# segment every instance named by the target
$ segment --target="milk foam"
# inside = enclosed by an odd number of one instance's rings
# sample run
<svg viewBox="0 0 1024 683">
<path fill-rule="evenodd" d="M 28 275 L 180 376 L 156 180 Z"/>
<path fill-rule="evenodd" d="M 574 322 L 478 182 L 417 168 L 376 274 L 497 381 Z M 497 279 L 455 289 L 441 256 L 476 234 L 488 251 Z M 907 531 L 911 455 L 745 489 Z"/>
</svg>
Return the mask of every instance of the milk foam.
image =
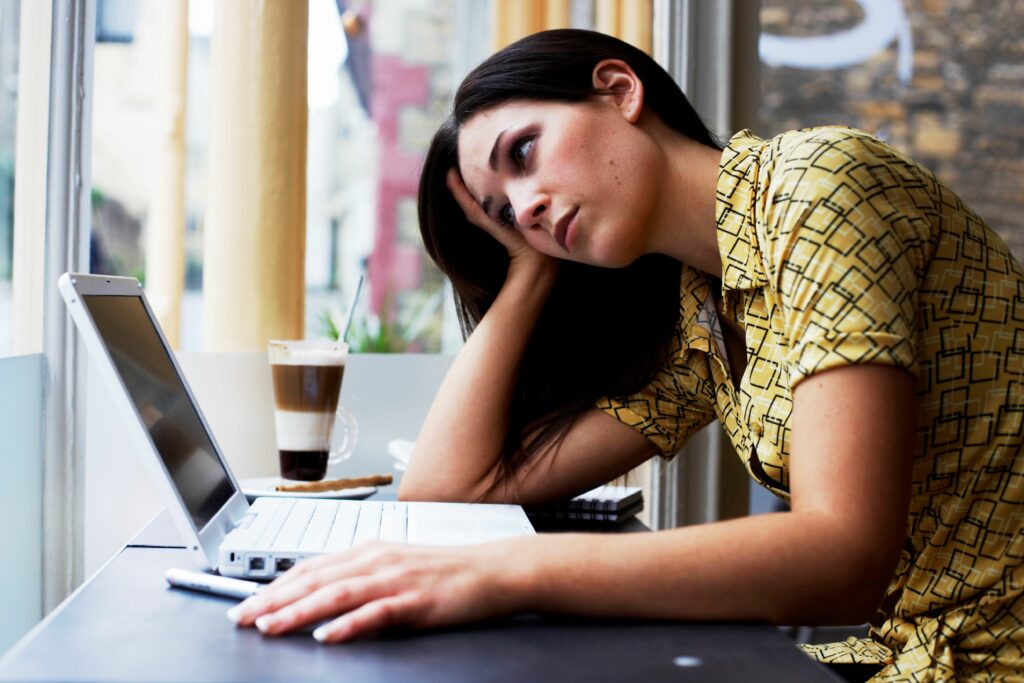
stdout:
<svg viewBox="0 0 1024 683">
<path fill-rule="evenodd" d="M 333 346 L 307 346 L 299 345 L 293 346 L 289 345 L 284 347 L 272 347 L 269 356 L 271 364 L 278 365 L 340 366 L 345 366 L 347 355 L 347 347 L 341 345 Z M 338 352 L 343 348 L 345 352 Z"/>
<path fill-rule="evenodd" d="M 330 450 L 330 438 L 335 417 L 335 412 L 325 412 L 321 413 L 275 410 L 275 421 L 278 449 L 283 450 L 305 451 L 312 450 Z"/>
</svg>

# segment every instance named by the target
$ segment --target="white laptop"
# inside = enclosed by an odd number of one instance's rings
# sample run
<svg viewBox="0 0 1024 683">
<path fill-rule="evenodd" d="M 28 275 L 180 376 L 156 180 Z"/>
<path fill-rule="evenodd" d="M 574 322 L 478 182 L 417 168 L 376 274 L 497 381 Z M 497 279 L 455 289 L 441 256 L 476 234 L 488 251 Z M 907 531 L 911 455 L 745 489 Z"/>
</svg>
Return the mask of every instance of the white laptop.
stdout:
<svg viewBox="0 0 1024 683">
<path fill-rule="evenodd" d="M 242 492 L 194 398 L 136 279 L 132 278 L 65 273 L 57 285 L 86 346 L 108 388 L 113 406 L 124 416 L 126 428 L 142 458 L 149 462 L 169 511 L 197 564 L 227 576 L 270 579 L 306 557 L 336 551 L 364 541 L 376 539 L 423 544 L 466 544 L 535 533 L 521 506 L 507 505 L 416 503 L 287 498 L 256 498 L 251 506 Z"/>
</svg>

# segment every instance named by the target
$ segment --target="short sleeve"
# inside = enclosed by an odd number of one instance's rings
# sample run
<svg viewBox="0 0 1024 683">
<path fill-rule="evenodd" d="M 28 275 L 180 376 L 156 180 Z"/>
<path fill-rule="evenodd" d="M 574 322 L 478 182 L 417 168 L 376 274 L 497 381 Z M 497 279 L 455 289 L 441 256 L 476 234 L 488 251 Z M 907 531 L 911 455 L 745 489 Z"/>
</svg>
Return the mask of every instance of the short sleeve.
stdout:
<svg viewBox="0 0 1024 683">
<path fill-rule="evenodd" d="M 850 364 L 884 364 L 918 372 L 918 295 L 928 258 L 928 245 L 935 213 L 921 169 L 882 142 L 860 132 L 847 129 L 825 129 L 779 145 L 760 213 L 757 232 L 769 285 L 782 312 L 783 332 L 790 345 L 786 361 L 792 387 L 816 372 Z"/>
<path fill-rule="evenodd" d="M 652 442 L 664 456 L 671 457 L 681 449 L 689 437 L 711 422 L 715 418 L 712 388 L 706 357 L 702 352 L 685 351 L 660 370 L 652 382 L 638 393 L 628 397 L 606 398 L 597 402 L 597 407 L 617 420 L 633 428 Z"/>
</svg>

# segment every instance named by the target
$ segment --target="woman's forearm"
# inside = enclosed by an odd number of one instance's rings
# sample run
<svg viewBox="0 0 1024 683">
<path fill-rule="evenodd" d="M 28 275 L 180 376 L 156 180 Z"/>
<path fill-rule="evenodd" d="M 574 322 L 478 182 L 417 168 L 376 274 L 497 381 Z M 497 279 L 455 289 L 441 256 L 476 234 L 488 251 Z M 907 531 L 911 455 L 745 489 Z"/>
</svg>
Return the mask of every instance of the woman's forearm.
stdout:
<svg viewBox="0 0 1024 683">
<path fill-rule="evenodd" d="M 512 269 L 501 291 L 454 361 L 433 402 L 417 440 L 415 450 L 400 486 L 400 498 L 422 500 L 472 500 L 482 494 L 495 470 L 507 432 L 509 411 L 520 365 L 528 341 L 553 285 L 556 273 L 553 263 L 537 259 Z"/>
<path fill-rule="evenodd" d="M 516 596 L 516 610 L 604 617 L 710 620 L 763 620 L 781 624 L 861 623 L 870 617 L 893 570 L 894 558 L 883 557 L 855 532 L 844 532 L 844 523 L 806 513 L 784 512 L 652 533 L 616 534 L 546 534 L 512 541 L 502 573 L 503 589 Z"/>
</svg>

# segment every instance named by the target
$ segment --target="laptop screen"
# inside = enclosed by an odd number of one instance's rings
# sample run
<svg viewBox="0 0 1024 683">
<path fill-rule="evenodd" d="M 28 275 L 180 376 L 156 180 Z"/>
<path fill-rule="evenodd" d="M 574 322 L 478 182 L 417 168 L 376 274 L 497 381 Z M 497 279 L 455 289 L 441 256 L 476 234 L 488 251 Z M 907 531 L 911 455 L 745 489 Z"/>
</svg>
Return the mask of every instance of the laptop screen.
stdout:
<svg viewBox="0 0 1024 683">
<path fill-rule="evenodd" d="M 84 295 L 83 300 L 141 419 L 145 426 L 190 515 L 195 528 L 201 531 L 209 521 L 232 496 L 234 488 L 174 366 L 140 297 Z"/>
</svg>

